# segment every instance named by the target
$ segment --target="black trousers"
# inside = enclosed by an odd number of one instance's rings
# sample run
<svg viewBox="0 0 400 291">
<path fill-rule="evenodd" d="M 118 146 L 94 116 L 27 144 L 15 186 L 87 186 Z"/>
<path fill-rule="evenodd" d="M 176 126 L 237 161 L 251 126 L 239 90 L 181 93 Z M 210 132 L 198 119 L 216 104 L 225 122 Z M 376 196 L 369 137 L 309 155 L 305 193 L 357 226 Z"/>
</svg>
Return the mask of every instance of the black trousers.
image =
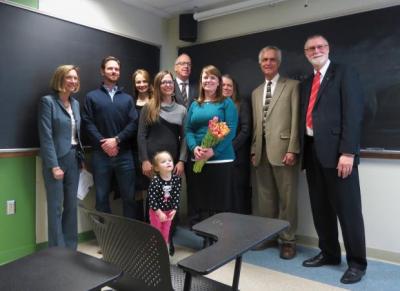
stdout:
<svg viewBox="0 0 400 291">
<path fill-rule="evenodd" d="M 319 239 L 319 246 L 323 254 L 328 257 L 334 259 L 339 259 L 341 255 L 340 245 L 338 239 L 338 232 L 337 219 L 338 219 L 342 230 L 342 234 L 346 252 L 346 256 L 348 265 L 365 271 L 367 265 L 366 256 L 365 235 L 363 218 L 362 213 L 358 168 L 354 166 L 351 175 L 345 179 L 338 177 L 337 168 L 323 168 L 316 155 L 313 138 L 306 137 L 304 158 L 311 205 L 314 223 Z"/>
</svg>

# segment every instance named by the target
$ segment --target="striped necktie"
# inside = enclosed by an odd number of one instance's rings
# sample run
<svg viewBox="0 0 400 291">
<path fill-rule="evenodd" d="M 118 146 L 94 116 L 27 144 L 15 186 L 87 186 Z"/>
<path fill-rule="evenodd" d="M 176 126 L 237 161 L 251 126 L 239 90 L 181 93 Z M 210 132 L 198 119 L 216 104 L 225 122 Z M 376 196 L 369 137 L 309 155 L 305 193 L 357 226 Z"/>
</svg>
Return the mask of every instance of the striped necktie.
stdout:
<svg viewBox="0 0 400 291">
<path fill-rule="evenodd" d="M 181 85 L 181 92 L 183 99 L 184 104 L 187 108 L 188 103 L 187 105 L 188 101 L 187 92 L 186 88 L 187 84 L 186 82 L 182 82 Z"/>
<path fill-rule="evenodd" d="M 272 97 L 271 88 L 272 83 L 270 80 L 267 84 L 266 93 L 264 101 L 263 110 L 263 132 L 265 136 L 265 133 L 266 119 L 269 106 Z"/>
</svg>

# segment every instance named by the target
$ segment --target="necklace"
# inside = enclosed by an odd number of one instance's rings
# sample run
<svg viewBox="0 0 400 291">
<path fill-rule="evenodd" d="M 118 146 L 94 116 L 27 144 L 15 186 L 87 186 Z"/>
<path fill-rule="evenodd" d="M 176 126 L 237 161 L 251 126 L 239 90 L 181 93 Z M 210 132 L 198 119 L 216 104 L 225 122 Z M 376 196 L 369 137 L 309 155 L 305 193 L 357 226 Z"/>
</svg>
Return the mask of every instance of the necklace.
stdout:
<svg viewBox="0 0 400 291">
<path fill-rule="evenodd" d="M 63 101 L 63 104 L 66 109 L 70 108 L 71 106 L 70 102 L 67 100 L 68 101 Z"/>
</svg>

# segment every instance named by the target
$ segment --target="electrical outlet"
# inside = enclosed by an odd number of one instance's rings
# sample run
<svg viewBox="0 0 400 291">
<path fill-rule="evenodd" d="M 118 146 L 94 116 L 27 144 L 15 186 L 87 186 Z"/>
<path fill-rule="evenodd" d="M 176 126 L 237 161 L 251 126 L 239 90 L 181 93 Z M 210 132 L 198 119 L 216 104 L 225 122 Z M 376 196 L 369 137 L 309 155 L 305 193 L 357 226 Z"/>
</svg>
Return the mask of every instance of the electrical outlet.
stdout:
<svg viewBox="0 0 400 291">
<path fill-rule="evenodd" d="M 16 201 L 14 200 L 9 200 L 7 201 L 7 205 L 6 214 L 8 215 L 12 215 L 16 213 Z"/>
</svg>

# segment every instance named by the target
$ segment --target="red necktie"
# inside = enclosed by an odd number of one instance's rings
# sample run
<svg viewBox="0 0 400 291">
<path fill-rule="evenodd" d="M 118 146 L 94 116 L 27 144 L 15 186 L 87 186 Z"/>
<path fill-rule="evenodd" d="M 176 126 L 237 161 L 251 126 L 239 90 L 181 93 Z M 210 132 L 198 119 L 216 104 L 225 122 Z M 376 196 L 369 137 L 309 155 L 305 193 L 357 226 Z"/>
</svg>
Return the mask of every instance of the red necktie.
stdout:
<svg viewBox="0 0 400 291">
<path fill-rule="evenodd" d="M 311 93 L 307 110 L 306 119 L 306 125 L 307 127 L 312 129 L 313 128 L 312 113 L 317 97 L 320 86 L 320 77 L 321 73 L 318 71 L 317 71 L 313 79 Z"/>
</svg>

